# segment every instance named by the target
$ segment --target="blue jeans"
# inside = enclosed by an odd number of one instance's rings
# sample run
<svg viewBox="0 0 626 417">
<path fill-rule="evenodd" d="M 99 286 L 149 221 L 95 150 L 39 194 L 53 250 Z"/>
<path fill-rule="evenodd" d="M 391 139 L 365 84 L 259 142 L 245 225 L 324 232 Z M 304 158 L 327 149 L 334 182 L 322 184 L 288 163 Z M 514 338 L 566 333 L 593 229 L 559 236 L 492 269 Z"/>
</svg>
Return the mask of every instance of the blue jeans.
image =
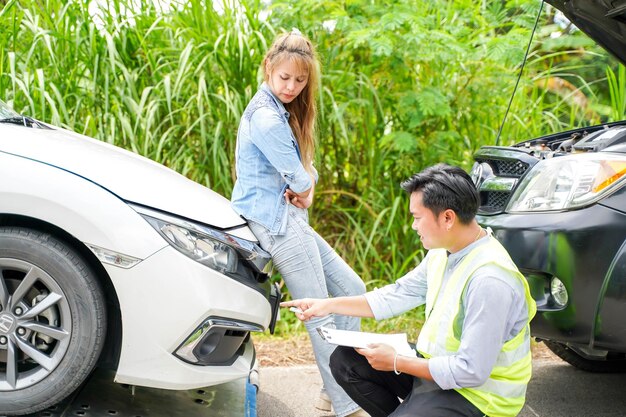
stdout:
<svg viewBox="0 0 626 417">
<path fill-rule="evenodd" d="M 271 235 L 265 227 L 249 220 L 250 228 L 259 240 L 261 247 L 272 255 L 273 262 L 294 299 L 305 298 L 320 298 L 361 295 L 365 293 L 365 285 L 361 279 L 333 249 L 308 223 L 308 212 L 289 204 L 289 214 L 286 233 L 282 235 Z M 360 408 L 334 380 L 329 367 L 330 356 L 336 347 L 322 339 L 316 329 L 322 326 L 327 326 L 356 331 L 360 330 L 360 318 L 337 315 L 331 315 L 326 317 L 313 318 L 305 323 L 311 342 L 324 387 L 330 398 L 337 417 L 344 417 Z"/>
</svg>

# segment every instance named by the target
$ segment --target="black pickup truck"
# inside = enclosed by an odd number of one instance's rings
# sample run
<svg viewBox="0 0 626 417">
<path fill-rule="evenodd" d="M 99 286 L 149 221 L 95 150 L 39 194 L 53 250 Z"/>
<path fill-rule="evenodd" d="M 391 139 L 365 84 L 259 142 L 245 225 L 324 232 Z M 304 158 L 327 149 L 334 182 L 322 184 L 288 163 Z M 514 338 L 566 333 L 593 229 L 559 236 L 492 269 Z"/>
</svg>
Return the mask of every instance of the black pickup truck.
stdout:
<svg viewBox="0 0 626 417">
<path fill-rule="evenodd" d="M 479 223 L 491 228 L 528 280 L 539 311 L 531 324 L 532 333 L 560 357 L 578 368 L 595 372 L 620 372 L 626 370 L 626 121 L 567 131 L 521 142 L 513 146 L 484 146 L 475 153 L 471 174 L 480 192 Z M 624 63 L 626 59 L 626 1 L 580 0 L 545 0 L 565 14 L 574 24 Z"/>
</svg>

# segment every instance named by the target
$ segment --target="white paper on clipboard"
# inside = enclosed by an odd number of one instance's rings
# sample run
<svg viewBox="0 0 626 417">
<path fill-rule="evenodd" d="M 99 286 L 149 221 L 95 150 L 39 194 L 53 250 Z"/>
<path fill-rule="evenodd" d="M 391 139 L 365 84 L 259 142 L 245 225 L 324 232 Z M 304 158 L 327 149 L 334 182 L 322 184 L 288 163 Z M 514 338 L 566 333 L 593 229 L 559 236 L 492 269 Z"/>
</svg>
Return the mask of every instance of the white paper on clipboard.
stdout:
<svg viewBox="0 0 626 417">
<path fill-rule="evenodd" d="M 360 348 L 366 348 L 368 344 L 375 343 L 384 343 L 392 346 L 399 355 L 412 357 L 416 357 L 416 351 L 408 344 L 406 333 L 394 334 L 384 334 L 361 332 L 335 329 L 322 326 L 317 330 L 320 334 L 327 342 L 338 345 Z"/>
</svg>

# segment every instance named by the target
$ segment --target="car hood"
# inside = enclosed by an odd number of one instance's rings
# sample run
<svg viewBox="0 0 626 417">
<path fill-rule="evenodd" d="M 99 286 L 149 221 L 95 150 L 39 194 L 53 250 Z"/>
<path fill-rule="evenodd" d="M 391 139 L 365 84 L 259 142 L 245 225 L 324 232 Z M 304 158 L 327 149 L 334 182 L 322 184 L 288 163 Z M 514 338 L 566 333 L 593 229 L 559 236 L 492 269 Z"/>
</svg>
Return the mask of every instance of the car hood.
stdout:
<svg viewBox="0 0 626 417">
<path fill-rule="evenodd" d="M 235 213 L 227 199 L 206 187 L 194 182 L 172 170 L 146 158 L 118 147 L 67 130 L 56 128 L 49 129 L 31 128 L 14 125 L 0 125 L 0 151 L 16 155 L 57 167 L 80 176 L 110 191 L 125 201 L 146 206 L 223 229 L 233 228 L 245 224 L 245 220 Z"/>
<path fill-rule="evenodd" d="M 569 20 L 605 49 L 618 58 L 622 63 L 626 63 L 626 3 L 622 1 L 592 0 L 546 0 L 546 2 L 552 5 L 564 13 Z"/>
</svg>

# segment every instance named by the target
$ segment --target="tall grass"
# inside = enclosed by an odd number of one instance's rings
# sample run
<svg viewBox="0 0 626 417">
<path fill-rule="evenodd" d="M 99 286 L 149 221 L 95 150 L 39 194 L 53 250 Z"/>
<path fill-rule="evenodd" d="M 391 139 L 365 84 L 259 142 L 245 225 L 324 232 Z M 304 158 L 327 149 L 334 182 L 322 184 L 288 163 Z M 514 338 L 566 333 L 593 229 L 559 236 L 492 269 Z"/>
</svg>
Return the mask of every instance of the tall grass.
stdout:
<svg viewBox="0 0 626 417">
<path fill-rule="evenodd" d="M 0 98 L 22 113 L 129 149 L 160 162 L 228 197 L 234 180 L 233 161 L 237 124 L 245 106 L 257 89 L 262 56 L 277 33 L 296 26 L 316 42 L 322 62 L 317 167 L 321 175 L 311 216 L 313 225 L 360 274 L 370 288 L 384 285 L 409 271 L 424 255 L 407 215 L 407 198 L 398 184 L 412 173 L 441 160 L 470 169 L 473 152 L 481 146 L 494 143 L 539 6 L 539 1 L 512 0 L 504 2 L 447 1 L 443 0 L 374 2 L 365 0 L 347 2 L 275 0 L 269 5 L 261 0 L 225 1 L 223 10 L 216 10 L 211 0 L 178 0 L 167 9 L 149 0 L 112 0 L 90 3 L 78 0 L 9 0 L 0 13 Z M 515 98 L 501 144 L 506 144 L 574 126 L 624 117 L 624 67 L 614 72 L 615 63 L 579 33 L 566 33 L 555 39 L 554 9 L 548 8 Z M 285 329 L 297 326 L 289 314 L 280 326 Z M 405 320 L 421 320 L 419 311 Z"/>
<path fill-rule="evenodd" d="M 231 160 L 238 119 L 256 87 L 259 57 L 274 30 L 258 19 L 259 2 L 227 8 L 219 15 L 213 8 L 212 2 L 192 1 L 179 4 L 178 8 L 164 13 L 151 2 L 142 2 L 140 11 L 136 9 L 136 2 L 124 0 L 106 3 L 95 11 L 82 1 L 69 2 L 49 0 L 43 8 L 38 1 L 8 5 L 3 15 L 3 24 L 12 18 L 15 25 L 2 32 L 0 94 L 18 111 L 129 149 L 162 163 L 228 196 L 232 184 Z"/>
</svg>

